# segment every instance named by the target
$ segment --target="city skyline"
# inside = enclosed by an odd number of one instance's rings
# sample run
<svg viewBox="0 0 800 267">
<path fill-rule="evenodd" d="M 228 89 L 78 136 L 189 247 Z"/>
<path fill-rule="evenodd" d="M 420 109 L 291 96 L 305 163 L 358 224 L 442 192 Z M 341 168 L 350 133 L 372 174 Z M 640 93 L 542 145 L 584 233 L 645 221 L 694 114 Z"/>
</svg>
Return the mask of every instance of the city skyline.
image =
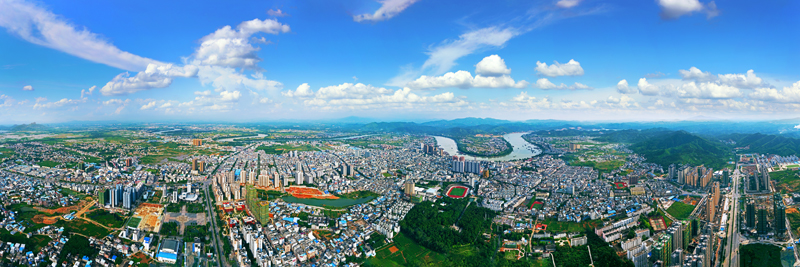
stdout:
<svg viewBox="0 0 800 267">
<path fill-rule="evenodd" d="M 796 50 L 798 18 L 790 12 L 799 8 L 797 1 L 776 1 L 765 3 L 679 0 L 602 2 L 585 0 L 565 0 L 536 3 L 509 1 L 503 3 L 405 0 L 294 3 L 289 1 L 251 2 L 222 5 L 177 1 L 153 6 L 152 2 L 90 2 L 0 0 L 0 106 L 0 124 L 82 121 L 234 121 L 319 120 L 355 117 L 394 120 L 449 119 L 467 117 L 488 117 L 511 120 L 551 119 L 568 120 L 639 121 L 701 119 L 769 120 L 795 118 L 800 105 L 800 53 Z"/>
</svg>

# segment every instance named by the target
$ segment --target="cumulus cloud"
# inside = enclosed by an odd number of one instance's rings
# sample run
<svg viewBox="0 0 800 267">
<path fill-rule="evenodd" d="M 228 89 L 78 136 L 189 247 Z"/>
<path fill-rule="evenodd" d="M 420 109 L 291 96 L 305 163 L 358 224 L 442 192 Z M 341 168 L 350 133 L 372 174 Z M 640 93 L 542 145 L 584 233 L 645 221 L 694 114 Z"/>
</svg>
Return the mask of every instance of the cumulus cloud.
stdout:
<svg viewBox="0 0 800 267">
<path fill-rule="evenodd" d="M 372 14 L 361 14 L 353 16 L 353 20 L 357 22 L 377 22 L 387 20 L 397 15 L 403 11 L 411 5 L 419 0 L 379 0 L 381 7 Z"/>
<path fill-rule="evenodd" d="M 81 92 L 81 98 L 83 98 L 88 95 L 92 95 L 94 91 L 96 88 L 96 86 L 93 86 L 87 89 L 82 89 Z"/>
<path fill-rule="evenodd" d="M 47 98 L 37 98 L 37 100 L 33 107 L 35 109 L 47 109 L 80 104 L 86 102 L 86 99 L 72 99 L 64 98 L 57 101 L 51 102 L 47 102 Z"/>
<path fill-rule="evenodd" d="M 523 80 L 516 82 L 509 75 L 495 76 L 489 76 L 475 75 L 474 77 L 467 71 L 448 72 L 441 76 L 428 76 L 424 75 L 417 79 L 407 84 L 408 87 L 419 89 L 428 89 L 441 88 L 456 87 L 464 89 L 469 88 L 525 88 L 529 83 Z"/>
<path fill-rule="evenodd" d="M 25 91 L 33 91 L 34 89 L 31 85 L 27 85 L 23 87 L 22 90 Z"/>
<path fill-rule="evenodd" d="M 172 82 L 174 77 L 193 77 L 197 75 L 199 68 L 192 65 L 187 65 L 180 67 L 170 64 L 157 65 L 155 64 L 149 64 L 145 71 L 137 73 L 136 75 L 132 76 L 127 72 L 118 75 L 99 90 L 105 96 L 129 94 L 154 88 L 163 88 L 169 86 Z"/>
<path fill-rule="evenodd" d="M 583 84 L 576 82 L 572 85 L 568 86 L 562 82 L 559 86 L 553 83 L 546 78 L 541 78 L 536 81 L 536 87 L 547 90 L 553 89 L 560 90 L 577 90 L 584 89 L 588 90 L 593 89 L 593 88 Z"/>
<path fill-rule="evenodd" d="M 371 98 L 382 95 L 387 94 L 392 92 L 392 90 L 380 87 L 376 87 L 371 85 L 367 85 L 360 83 L 355 84 L 349 83 L 343 83 L 343 84 L 331 86 L 323 87 L 318 90 L 316 94 L 316 98 L 321 99 L 344 99 L 348 98 L 359 99 Z"/>
<path fill-rule="evenodd" d="M 480 75 L 489 76 L 494 76 L 507 75 L 511 73 L 511 69 L 506 66 L 505 62 L 502 58 L 497 55 L 490 55 L 481 60 L 479 63 L 475 65 L 476 68 L 475 73 Z"/>
<path fill-rule="evenodd" d="M 144 105 L 139 109 L 143 110 L 146 110 L 154 108 L 156 105 L 156 101 L 152 101 Z"/>
<path fill-rule="evenodd" d="M 800 129 L 800 125 L 797 125 L 793 127 L 796 129 Z"/>
<path fill-rule="evenodd" d="M 571 8 L 578 5 L 581 1 L 582 0 L 559 0 L 556 4 L 557 7 L 564 8 Z"/>
<path fill-rule="evenodd" d="M 758 88 L 748 95 L 754 99 L 766 101 L 782 102 L 795 103 L 800 103 L 800 81 L 799 81 L 792 84 L 792 86 L 784 87 L 780 90 L 773 88 Z"/>
<path fill-rule="evenodd" d="M 717 78 L 709 72 L 704 72 L 693 66 L 688 70 L 679 70 L 679 75 L 685 80 L 694 80 L 700 82 L 704 82 L 713 81 Z"/>
<path fill-rule="evenodd" d="M 746 72 L 746 74 L 719 74 L 718 77 L 721 84 L 742 88 L 754 88 L 759 87 L 764 85 L 764 81 L 759 77 L 757 77 L 752 69 Z"/>
<path fill-rule="evenodd" d="M 313 96 L 314 92 L 310 89 L 310 87 L 308 83 L 304 83 L 299 86 L 298 86 L 296 90 L 292 91 L 292 90 L 281 92 L 282 95 L 289 97 L 307 98 Z"/>
<path fill-rule="evenodd" d="M 267 11 L 267 13 L 269 16 L 278 17 L 283 17 L 288 16 L 288 14 L 283 12 L 281 9 L 271 9 Z"/>
<path fill-rule="evenodd" d="M 91 32 L 87 29 L 70 24 L 62 18 L 51 12 L 34 4 L 21 0 L 5 0 L 0 2 L 0 27 L 6 28 L 8 32 L 34 44 L 39 45 L 53 49 L 94 62 L 130 71 L 140 71 L 150 64 L 161 64 L 155 60 L 135 55 L 121 50 L 99 35 Z"/>
<path fill-rule="evenodd" d="M 630 88 L 628 83 L 627 80 L 624 79 L 619 82 L 618 81 L 617 88 L 616 86 L 618 92 L 622 94 L 632 94 L 637 92 L 636 88 Z"/>
<path fill-rule="evenodd" d="M 667 20 L 676 19 L 684 15 L 688 15 L 695 12 L 704 12 L 709 19 L 718 15 L 719 15 L 719 11 L 716 6 L 713 0 L 707 5 L 702 4 L 699 0 L 656 0 L 661 9 L 661 13 L 660 14 L 661 18 Z"/>
<path fill-rule="evenodd" d="M 261 49 L 252 45 L 249 41 L 250 37 L 257 33 L 277 34 L 290 32 L 290 26 L 281 23 L 274 19 L 266 19 L 264 20 L 254 19 L 249 21 L 245 21 L 241 23 L 234 29 L 230 26 L 226 26 L 200 39 L 201 43 L 199 48 L 194 52 L 192 64 L 197 65 L 204 65 L 225 66 L 237 68 L 246 68 L 257 69 L 257 65 L 262 59 L 255 53 Z"/>
<path fill-rule="evenodd" d="M 549 77 L 566 76 L 580 76 L 584 74 L 584 71 L 578 62 L 573 59 L 571 59 L 568 63 L 562 64 L 556 61 L 555 63 L 549 66 L 545 63 L 537 61 L 536 63 L 537 67 L 534 69 L 541 74 Z"/>
<path fill-rule="evenodd" d="M 658 95 L 660 92 L 659 87 L 655 85 L 653 85 L 648 82 L 647 82 L 646 78 L 640 78 L 638 84 L 637 84 L 639 91 L 642 95 L 646 95 L 651 96 Z"/>
</svg>

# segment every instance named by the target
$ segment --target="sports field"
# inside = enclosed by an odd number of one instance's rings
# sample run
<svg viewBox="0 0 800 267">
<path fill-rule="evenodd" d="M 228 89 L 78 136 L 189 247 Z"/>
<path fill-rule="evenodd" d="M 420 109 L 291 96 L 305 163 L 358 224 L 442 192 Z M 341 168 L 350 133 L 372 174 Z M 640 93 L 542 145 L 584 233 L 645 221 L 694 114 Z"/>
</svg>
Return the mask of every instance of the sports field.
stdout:
<svg viewBox="0 0 800 267">
<path fill-rule="evenodd" d="M 394 242 L 386 245 L 380 248 L 376 249 L 376 256 L 369 259 L 370 263 L 376 266 L 404 266 L 412 264 L 412 262 L 418 263 L 424 263 L 430 266 L 437 266 L 437 264 L 445 260 L 445 256 L 421 246 L 416 243 L 412 240 L 406 237 L 401 233 L 394 237 Z"/>
<path fill-rule="evenodd" d="M 615 185 L 615 189 L 623 189 L 627 187 L 627 184 L 624 182 L 615 182 L 614 185 Z"/>
<path fill-rule="evenodd" d="M 460 186 L 454 186 L 447 192 L 447 196 L 451 197 L 452 198 L 462 198 L 466 196 L 468 190 L 466 187 Z"/>
<path fill-rule="evenodd" d="M 543 206 L 545 204 L 539 201 L 534 201 L 531 206 L 531 209 L 541 209 Z"/>
</svg>

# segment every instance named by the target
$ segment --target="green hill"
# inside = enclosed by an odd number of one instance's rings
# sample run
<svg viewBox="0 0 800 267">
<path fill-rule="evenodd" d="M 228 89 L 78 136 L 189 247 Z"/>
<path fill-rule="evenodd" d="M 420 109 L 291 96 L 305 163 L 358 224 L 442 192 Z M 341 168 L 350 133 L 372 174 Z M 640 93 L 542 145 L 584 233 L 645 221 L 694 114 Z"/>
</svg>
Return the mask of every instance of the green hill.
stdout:
<svg viewBox="0 0 800 267">
<path fill-rule="evenodd" d="M 719 169 L 725 166 L 726 162 L 732 155 L 729 149 L 722 145 L 716 142 L 710 141 L 684 131 L 677 131 L 656 136 L 634 144 L 630 147 L 632 151 L 647 158 L 647 161 L 666 166 L 674 163 L 677 164 L 704 165 L 710 167 Z"/>
<path fill-rule="evenodd" d="M 740 153 L 748 153 L 775 154 L 784 156 L 800 154 L 800 139 L 790 138 L 778 135 L 769 135 L 758 133 L 753 134 L 734 134 L 727 137 L 736 142 L 735 147 L 749 147 L 749 149 L 737 151 Z"/>
<path fill-rule="evenodd" d="M 42 131 L 50 129 L 48 128 L 50 127 L 46 126 L 32 122 L 34 123 L 28 124 L 15 125 L 9 130 L 13 132 L 26 131 Z"/>
</svg>

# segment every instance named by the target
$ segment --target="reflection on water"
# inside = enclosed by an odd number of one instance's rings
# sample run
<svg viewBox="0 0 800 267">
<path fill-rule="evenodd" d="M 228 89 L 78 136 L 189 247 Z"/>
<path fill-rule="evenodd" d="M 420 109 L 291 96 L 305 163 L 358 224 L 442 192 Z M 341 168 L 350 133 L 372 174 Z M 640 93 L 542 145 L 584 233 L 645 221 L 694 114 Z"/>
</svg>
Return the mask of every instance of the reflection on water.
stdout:
<svg viewBox="0 0 800 267">
<path fill-rule="evenodd" d="M 439 146 L 446 152 L 451 155 L 459 155 L 464 157 L 469 160 L 503 161 L 517 160 L 529 158 L 541 154 L 541 150 L 537 147 L 524 140 L 521 136 L 527 133 L 513 133 L 504 135 L 503 138 L 511 144 L 514 150 L 508 155 L 497 157 L 478 157 L 462 154 L 458 152 L 457 145 L 453 139 L 440 136 L 434 136 Z"/>
<path fill-rule="evenodd" d="M 283 200 L 290 203 L 299 203 L 308 205 L 313 206 L 324 207 L 333 207 L 338 208 L 350 206 L 358 204 L 366 203 L 376 198 L 375 196 L 368 197 L 357 199 L 348 199 L 344 198 L 336 199 L 316 199 L 310 198 L 306 199 L 302 198 L 297 198 L 293 196 L 286 196 L 280 198 Z"/>
<path fill-rule="evenodd" d="M 261 138 L 269 136 L 265 134 L 258 134 L 257 136 L 253 136 L 237 137 L 228 138 L 217 140 L 220 142 L 231 142 L 237 139 L 241 139 L 256 138 Z"/>
</svg>

